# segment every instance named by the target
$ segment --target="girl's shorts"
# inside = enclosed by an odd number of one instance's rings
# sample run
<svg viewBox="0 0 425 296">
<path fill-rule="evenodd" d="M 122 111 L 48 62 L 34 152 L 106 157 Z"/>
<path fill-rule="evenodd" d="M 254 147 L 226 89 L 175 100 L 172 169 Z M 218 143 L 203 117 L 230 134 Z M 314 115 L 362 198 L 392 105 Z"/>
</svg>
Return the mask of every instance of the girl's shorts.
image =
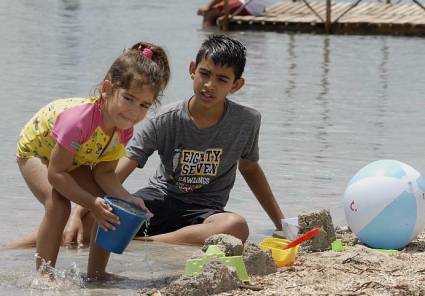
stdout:
<svg viewBox="0 0 425 296">
<path fill-rule="evenodd" d="M 151 188 L 143 188 L 135 193 L 134 196 L 141 197 L 143 200 L 146 206 L 155 216 L 151 218 L 147 229 L 144 223 L 137 235 L 140 236 L 144 235 L 145 233 L 150 236 L 160 234 L 171 232 L 190 225 L 202 224 L 206 218 L 214 214 L 227 212 L 226 211 L 217 209 L 207 208 L 204 206 L 193 204 L 188 204 L 173 197 L 167 196 L 164 197 L 162 193 L 155 189 Z"/>
</svg>

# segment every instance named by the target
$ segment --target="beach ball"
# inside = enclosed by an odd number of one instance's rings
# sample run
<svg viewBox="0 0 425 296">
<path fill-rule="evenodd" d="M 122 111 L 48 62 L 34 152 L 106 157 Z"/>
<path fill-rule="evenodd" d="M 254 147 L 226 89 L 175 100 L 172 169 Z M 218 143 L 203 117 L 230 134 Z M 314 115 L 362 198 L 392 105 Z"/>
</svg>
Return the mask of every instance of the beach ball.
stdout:
<svg viewBox="0 0 425 296">
<path fill-rule="evenodd" d="M 401 249 L 414 239 L 423 229 L 425 225 L 425 178 L 421 176 L 419 172 L 410 166 L 397 160 L 379 160 L 371 163 L 362 168 L 351 178 L 344 194 L 344 208 L 347 224 L 362 242 L 369 247 L 383 249 Z"/>
</svg>

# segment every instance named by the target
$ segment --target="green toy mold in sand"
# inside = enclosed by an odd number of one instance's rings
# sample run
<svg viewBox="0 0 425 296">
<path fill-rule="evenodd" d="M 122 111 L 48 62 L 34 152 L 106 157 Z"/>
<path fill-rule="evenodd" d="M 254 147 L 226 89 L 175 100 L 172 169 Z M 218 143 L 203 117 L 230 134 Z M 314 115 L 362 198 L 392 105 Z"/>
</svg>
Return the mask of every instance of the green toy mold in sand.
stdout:
<svg viewBox="0 0 425 296">
<path fill-rule="evenodd" d="M 218 245 L 210 245 L 203 256 L 199 258 L 194 259 L 190 259 L 186 261 L 185 269 L 185 273 L 190 275 L 202 271 L 203 267 L 209 260 L 213 259 L 217 259 L 227 266 L 233 267 L 236 271 L 239 279 L 244 283 L 249 282 L 249 278 L 244 261 L 242 256 L 232 256 L 226 257 L 224 252 L 220 249 Z"/>
</svg>

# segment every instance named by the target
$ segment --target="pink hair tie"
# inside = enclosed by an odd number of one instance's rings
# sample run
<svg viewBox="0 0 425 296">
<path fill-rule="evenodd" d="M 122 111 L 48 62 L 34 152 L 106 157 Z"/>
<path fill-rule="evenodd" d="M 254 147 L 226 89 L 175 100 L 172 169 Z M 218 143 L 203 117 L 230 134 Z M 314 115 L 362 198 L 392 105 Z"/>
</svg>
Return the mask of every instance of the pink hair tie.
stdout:
<svg viewBox="0 0 425 296">
<path fill-rule="evenodd" d="M 144 48 L 142 52 L 142 54 L 146 57 L 150 59 L 152 59 L 153 53 L 153 51 L 152 50 L 148 48 Z"/>
</svg>

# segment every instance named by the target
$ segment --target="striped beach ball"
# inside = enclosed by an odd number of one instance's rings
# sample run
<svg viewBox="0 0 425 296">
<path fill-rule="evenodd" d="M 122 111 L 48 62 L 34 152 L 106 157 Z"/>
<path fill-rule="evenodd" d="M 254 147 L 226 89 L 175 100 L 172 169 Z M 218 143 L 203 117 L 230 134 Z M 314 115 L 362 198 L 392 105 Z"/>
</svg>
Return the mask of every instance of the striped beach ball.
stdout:
<svg viewBox="0 0 425 296">
<path fill-rule="evenodd" d="M 425 178 L 421 176 L 419 172 L 407 164 L 394 160 L 377 160 L 360 169 L 351 179 L 344 194 L 344 207 L 347 224 L 362 242 L 369 247 L 383 249 L 401 249 L 414 239 L 423 229 L 425 225 Z"/>
</svg>

